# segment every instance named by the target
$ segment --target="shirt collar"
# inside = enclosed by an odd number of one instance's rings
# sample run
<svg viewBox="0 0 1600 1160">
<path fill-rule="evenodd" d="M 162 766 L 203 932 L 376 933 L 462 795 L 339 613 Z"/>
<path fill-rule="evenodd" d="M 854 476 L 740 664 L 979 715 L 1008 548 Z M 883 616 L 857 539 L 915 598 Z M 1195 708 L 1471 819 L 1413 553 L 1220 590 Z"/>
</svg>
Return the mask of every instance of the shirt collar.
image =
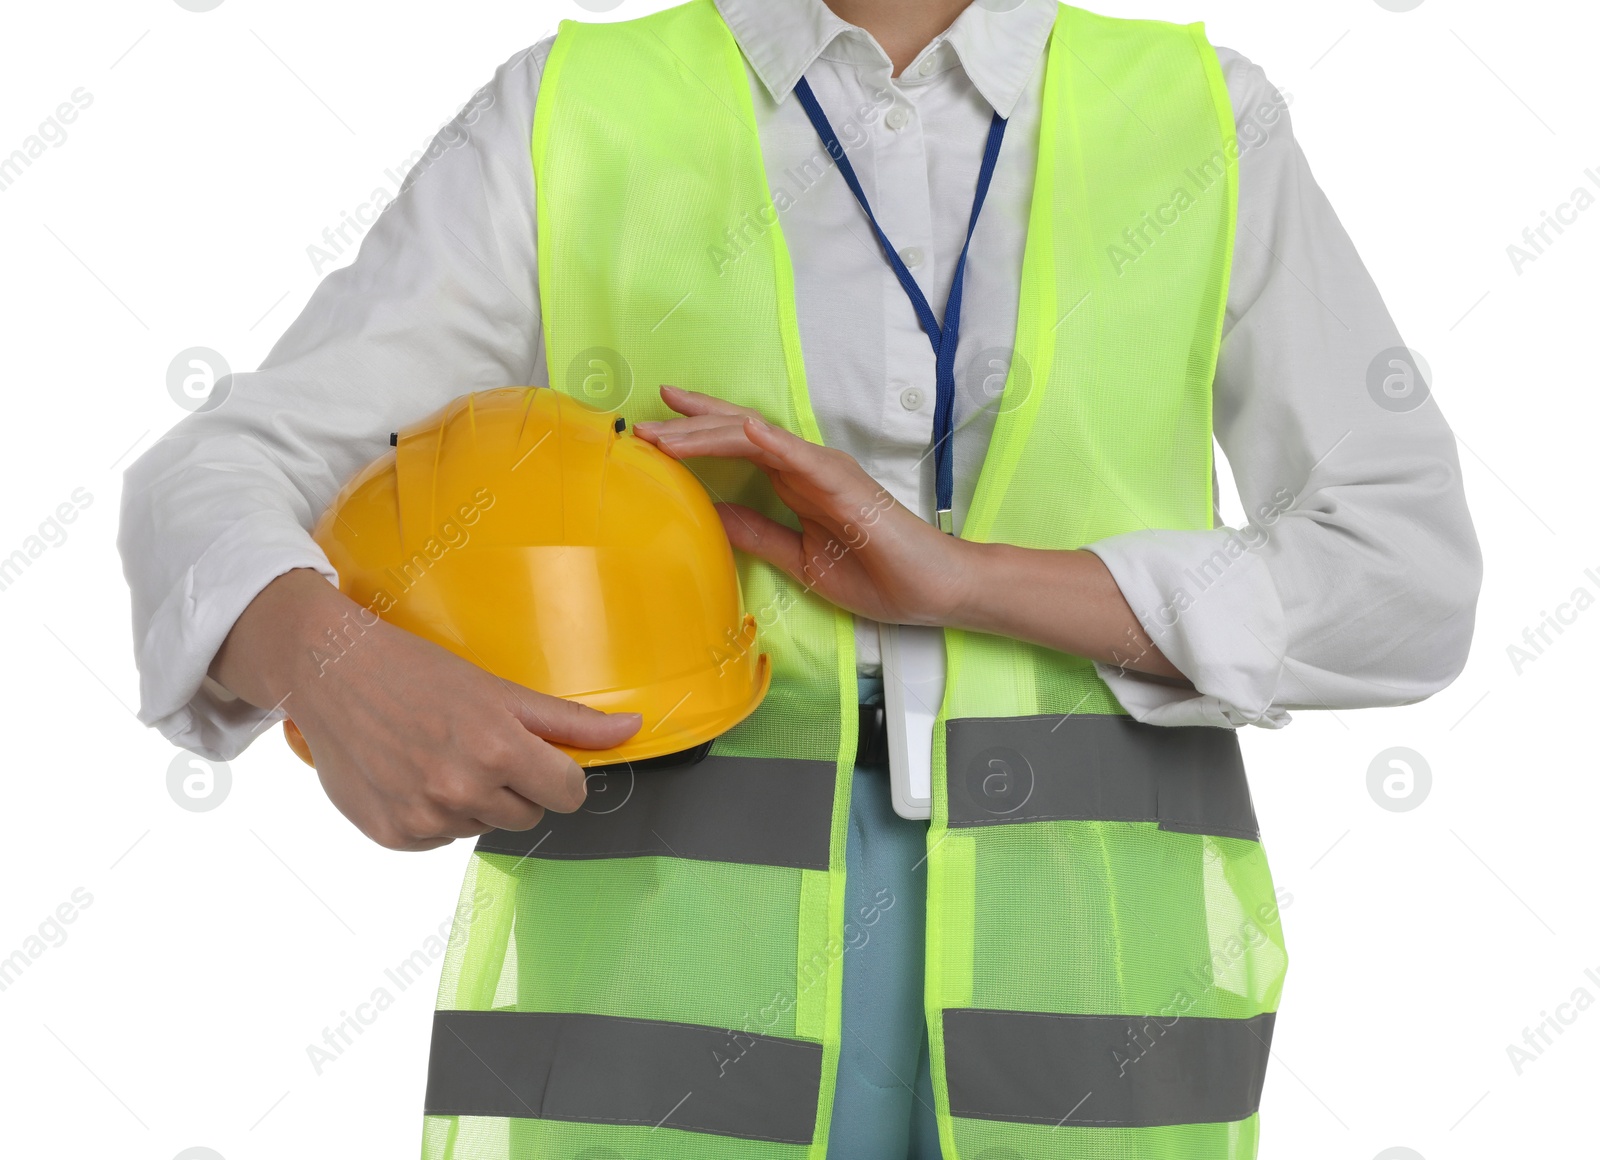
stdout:
<svg viewBox="0 0 1600 1160">
<path fill-rule="evenodd" d="M 920 79 L 916 70 L 925 61 L 936 62 L 930 74 L 949 66 L 940 55 L 952 52 L 974 85 L 998 114 L 1008 117 L 1038 64 L 1059 8 L 1055 0 L 976 0 L 910 64 L 900 79 L 904 84 Z M 782 102 L 808 68 L 823 53 L 889 69 L 888 57 L 867 33 L 837 16 L 822 0 L 714 0 L 749 63 L 775 102 Z"/>
</svg>

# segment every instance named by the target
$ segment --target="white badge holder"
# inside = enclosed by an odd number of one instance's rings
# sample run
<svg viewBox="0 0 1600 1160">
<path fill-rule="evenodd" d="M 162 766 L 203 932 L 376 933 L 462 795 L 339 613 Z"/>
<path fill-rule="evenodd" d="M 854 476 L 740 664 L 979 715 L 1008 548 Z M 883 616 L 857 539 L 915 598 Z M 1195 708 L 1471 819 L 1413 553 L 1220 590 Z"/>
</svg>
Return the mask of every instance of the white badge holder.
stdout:
<svg viewBox="0 0 1600 1160">
<path fill-rule="evenodd" d="M 934 723 L 942 703 L 946 669 L 944 634 L 941 627 L 879 624 L 879 634 L 892 799 L 896 814 L 906 819 L 923 820 L 931 818 L 931 778 Z"/>
</svg>

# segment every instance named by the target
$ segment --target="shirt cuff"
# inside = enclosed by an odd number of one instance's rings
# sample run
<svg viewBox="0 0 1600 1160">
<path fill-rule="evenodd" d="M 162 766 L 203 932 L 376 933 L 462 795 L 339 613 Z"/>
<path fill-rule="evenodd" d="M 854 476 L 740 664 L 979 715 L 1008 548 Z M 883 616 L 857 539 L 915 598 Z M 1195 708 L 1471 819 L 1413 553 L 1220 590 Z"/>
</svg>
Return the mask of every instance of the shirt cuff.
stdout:
<svg viewBox="0 0 1600 1160">
<path fill-rule="evenodd" d="M 1284 667 L 1287 628 L 1281 601 L 1265 561 L 1244 533 L 1224 527 L 1202 531 L 1144 530 L 1117 535 L 1085 546 L 1106 564 L 1123 595 L 1154 644 L 1193 685 L 1193 690 L 1161 684 L 1114 664 L 1096 662 L 1096 670 L 1135 721 L 1163 726 L 1206 725 L 1233 729 L 1248 724 L 1277 730 L 1291 722 L 1290 714 L 1276 702 Z"/>
<path fill-rule="evenodd" d="M 260 591 L 276 577 L 296 568 L 313 568 L 334 584 L 338 575 L 307 531 L 285 512 L 260 511 L 232 525 L 209 546 L 159 606 L 146 629 L 139 648 L 141 706 L 137 717 L 179 746 L 210 760 L 230 760 L 243 751 L 253 739 L 286 716 L 281 709 L 263 710 L 233 696 L 207 676 L 207 670 L 235 621 Z"/>
</svg>

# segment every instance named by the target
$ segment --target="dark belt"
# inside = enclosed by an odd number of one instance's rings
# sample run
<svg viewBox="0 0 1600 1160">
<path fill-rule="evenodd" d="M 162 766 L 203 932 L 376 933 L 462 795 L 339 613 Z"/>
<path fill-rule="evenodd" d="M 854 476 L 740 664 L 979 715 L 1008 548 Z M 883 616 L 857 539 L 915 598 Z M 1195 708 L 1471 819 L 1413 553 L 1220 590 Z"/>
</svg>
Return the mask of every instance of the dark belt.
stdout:
<svg viewBox="0 0 1600 1160">
<path fill-rule="evenodd" d="M 885 709 L 883 703 L 858 705 L 859 717 L 856 763 L 860 765 L 884 766 L 888 763 L 889 750 L 887 734 Z"/>
</svg>

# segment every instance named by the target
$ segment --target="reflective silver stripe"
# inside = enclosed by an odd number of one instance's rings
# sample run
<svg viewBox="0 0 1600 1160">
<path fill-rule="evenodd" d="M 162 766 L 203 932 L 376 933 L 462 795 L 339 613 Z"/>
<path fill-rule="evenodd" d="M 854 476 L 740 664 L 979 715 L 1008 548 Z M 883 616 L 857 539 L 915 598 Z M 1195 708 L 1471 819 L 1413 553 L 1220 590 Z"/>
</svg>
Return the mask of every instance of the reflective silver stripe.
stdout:
<svg viewBox="0 0 1600 1160">
<path fill-rule="evenodd" d="M 550 812 L 530 831 L 491 831 L 478 839 L 477 851 L 555 859 L 616 858 L 661 855 L 711 861 L 827 870 L 828 866 L 835 779 L 835 764 L 821 761 L 713 756 L 695 764 L 633 771 L 625 768 L 590 773 L 586 805 L 569 816 Z"/>
<path fill-rule="evenodd" d="M 812 1140 L 821 1080 L 822 1045 L 688 1024 L 593 1015 L 440 1010 L 435 1015 L 425 1106 L 425 1114 L 512 1117 L 672 1128 L 718 1135 L 801 1144 Z"/>
<path fill-rule="evenodd" d="M 1259 834 L 1235 731 L 1207 726 L 1165 727 L 1140 724 L 1123 715 L 1081 715 L 952 719 L 946 723 L 949 825 L 955 827 L 1058 820 L 1149 821 L 1173 831 L 1257 839 Z"/>
<path fill-rule="evenodd" d="M 946 1068 L 953 1116 L 1018 1122 L 1117 1127 L 1138 1127 L 1239 1121 L 1255 1113 L 1259 1106 L 1274 1020 L 1272 1012 L 1244 1019 L 1163 1016 L 1091 1016 L 949 1008 L 943 1012 Z"/>
</svg>

